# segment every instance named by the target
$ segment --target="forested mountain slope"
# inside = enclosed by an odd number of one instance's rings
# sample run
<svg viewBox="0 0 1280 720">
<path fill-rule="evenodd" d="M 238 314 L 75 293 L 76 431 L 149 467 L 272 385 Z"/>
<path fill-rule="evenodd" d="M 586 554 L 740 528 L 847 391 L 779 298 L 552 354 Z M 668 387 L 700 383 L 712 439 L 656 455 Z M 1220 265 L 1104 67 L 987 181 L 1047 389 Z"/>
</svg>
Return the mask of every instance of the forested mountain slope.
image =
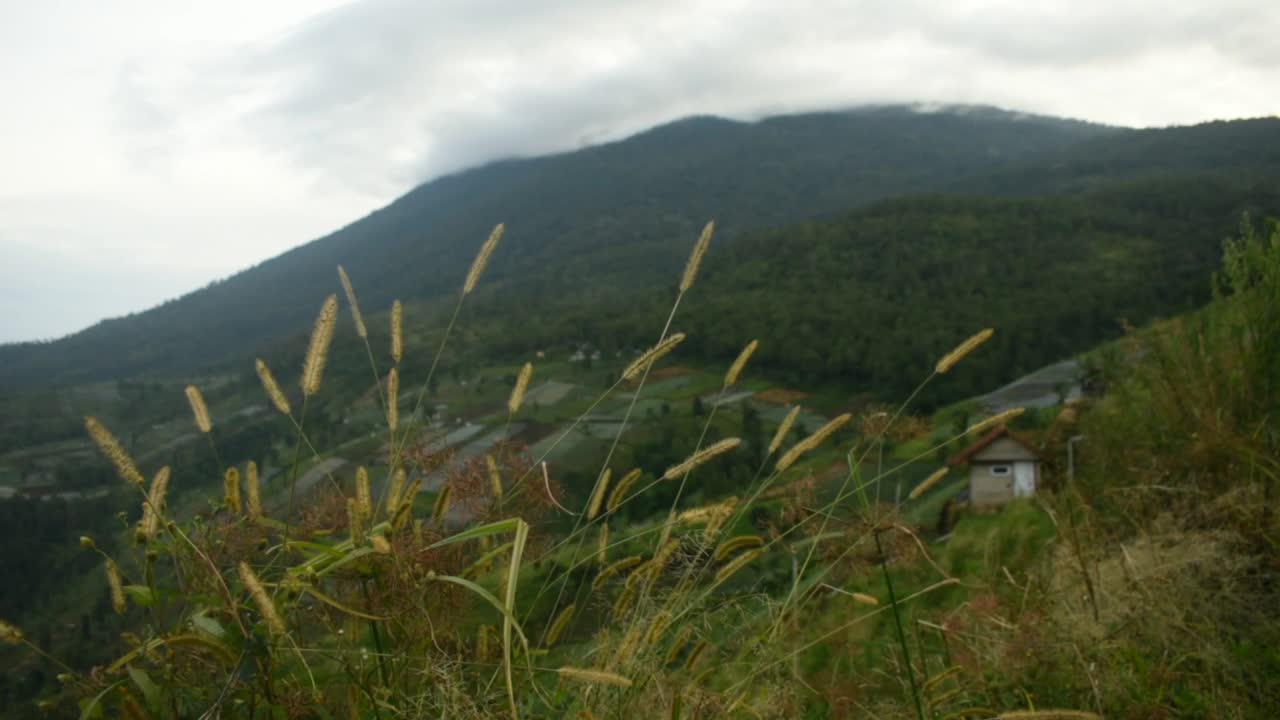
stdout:
<svg viewBox="0 0 1280 720">
<path fill-rule="evenodd" d="M 903 107 L 789 116 L 749 124 L 705 117 L 676 122 L 619 142 L 555 156 L 501 162 L 427 183 L 387 207 L 338 231 L 152 311 L 105 322 L 57 342 L 0 347 L 0 383 L 83 380 L 155 372 L 181 372 L 261 351 L 307 328 L 320 298 L 334 289 L 333 266 L 345 264 L 368 308 L 384 307 L 394 297 L 427 301 L 453 294 L 478 244 L 498 220 L 509 230 L 491 266 L 480 306 L 515 308 L 551 326 L 565 309 L 641 304 L 655 286 L 669 282 L 705 218 L 718 218 L 715 263 L 726 274 L 776 253 L 781 263 L 821 264 L 829 258 L 811 253 L 812 240 L 788 230 L 760 236 L 758 232 L 808 220 L 834 219 L 855 208 L 904 195 L 959 192 L 1005 195 L 1074 194 L 1027 205 L 1050 219 L 1054 203 L 1066 203 L 1074 216 L 1123 216 L 1124 233 L 1163 244 L 1201 275 L 1213 266 L 1217 243 L 1235 221 L 1223 217 L 1255 205 L 1280 178 L 1280 120 L 1213 123 L 1195 127 L 1132 131 L 984 109 L 922 114 Z M 888 236 L 912 250 L 898 260 L 926 267 L 944 258 L 916 237 Z M 850 281 L 835 275 L 810 288 L 806 307 L 820 307 Z M 1019 246 L 978 244 L 961 261 L 979 267 L 999 260 L 984 252 L 1022 252 Z M 948 242 L 947 225 L 928 220 L 930 200 L 913 206 L 917 223 L 931 227 L 937 244 Z M 1110 262 L 1123 248 L 1108 252 L 1104 234 L 1093 241 L 1100 248 L 1077 262 Z M 1177 309 L 1162 303 L 1186 294 L 1163 288 L 1148 310 Z M 876 256 L 855 249 L 868 238 L 854 234 L 844 251 L 863 258 Z M 1100 265 L 1079 270 L 1086 277 L 1106 276 L 1117 271 Z M 862 287 L 887 269 L 865 266 Z M 1202 201 L 1197 186 L 1212 187 L 1210 208 Z M 796 320 L 823 323 L 795 307 Z M 1192 238 L 1181 230 L 1193 226 L 1209 234 Z M 1171 235 L 1163 218 L 1182 218 Z M 767 238 L 738 248 L 742 236 Z M 888 329 L 874 325 L 862 315 L 869 334 Z M 516 332 L 512 344 L 530 340 Z"/>
</svg>

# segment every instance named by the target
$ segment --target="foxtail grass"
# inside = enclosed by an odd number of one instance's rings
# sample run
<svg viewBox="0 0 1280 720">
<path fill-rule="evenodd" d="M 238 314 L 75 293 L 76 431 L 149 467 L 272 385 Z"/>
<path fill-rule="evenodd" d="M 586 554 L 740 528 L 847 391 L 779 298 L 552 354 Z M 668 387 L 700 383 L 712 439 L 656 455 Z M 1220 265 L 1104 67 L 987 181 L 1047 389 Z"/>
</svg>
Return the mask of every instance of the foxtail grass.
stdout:
<svg viewBox="0 0 1280 720">
<path fill-rule="evenodd" d="M 340 264 L 337 268 L 337 270 L 341 285 L 347 299 L 350 311 L 357 336 L 363 339 L 367 339 L 368 335 L 367 331 L 354 289 L 344 268 Z"/>
<path fill-rule="evenodd" d="M 286 627 L 274 604 L 256 575 L 248 564 L 242 561 L 238 566 L 239 575 L 242 583 L 254 602 L 265 624 L 273 635 L 283 635 L 286 631 Z"/>
<path fill-rule="evenodd" d="M 968 355 L 992 336 L 994 330 L 987 328 L 971 336 L 951 351 L 938 360 L 934 370 L 938 374 L 945 374 Z"/>
<path fill-rule="evenodd" d="M 201 393 L 197 387 L 193 385 L 188 385 L 184 390 L 192 411 L 195 423 L 200 432 L 206 434 L 212 431 L 212 421 L 205 401 Z"/>
<path fill-rule="evenodd" d="M 240 477 L 238 469 L 234 467 L 229 467 L 224 474 L 224 502 L 228 510 L 235 515 L 241 515 L 243 510 L 242 505 L 240 481 Z"/>
<path fill-rule="evenodd" d="M 397 299 L 393 303 L 390 314 L 390 353 L 393 360 L 397 365 L 401 362 L 403 351 L 403 333 L 402 329 L 403 319 L 403 313 L 401 301 Z"/>
<path fill-rule="evenodd" d="M 686 475 L 694 469 L 718 456 L 733 450 L 741 444 L 741 438 L 731 437 L 722 440 L 692 454 L 682 462 L 668 468 L 661 477 L 665 480 L 672 480 Z"/>
<path fill-rule="evenodd" d="M 668 337 L 644 352 L 629 364 L 621 374 L 622 379 L 630 381 L 636 380 L 650 367 L 657 361 L 669 353 L 685 339 L 685 333 L 675 333 Z"/>
<path fill-rule="evenodd" d="M 741 373 L 749 360 L 756 350 L 759 344 L 758 340 L 752 340 L 746 345 L 735 359 L 726 373 L 723 384 L 725 388 L 734 386 L 737 382 Z"/>
<path fill-rule="evenodd" d="M 532 373 L 532 363 L 526 362 L 522 367 L 518 375 L 514 386 L 508 400 L 508 410 L 510 415 L 515 415 L 518 411 L 524 399 Z"/>
<path fill-rule="evenodd" d="M 800 457 L 818 447 L 833 433 L 848 422 L 852 418 L 848 412 L 831 420 L 818 430 L 796 444 L 781 457 L 776 466 L 776 472 L 783 472 L 796 462 Z"/>
<path fill-rule="evenodd" d="M 267 395 L 275 408 L 282 414 L 291 415 L 291 408 L 287 398 L 279 386 L 270 370 L 262 359 L 256 359 L 255 364 L 256 372 Z"/>
<path fill-rule="evenodd" d="M 309 397 L 318 393 L 320 387 L 336 321 L 337 305 L 336 296 L 330 295 L 325 300 L 315 322 L 307 352 L 305 357 L 301 379 L 301 386 L 304 396 Z"/>
<path fill-rule="evenodd" d="M 793 406 L 778 427 L 768 447 L 767 455 L 773 455 L 781 446 L 798 416 L 801 409 L 800 406 Z"/>
<path fill-rule="evenodd" d="M 714 229 L 714 221 L 710 221 L 704 227 L 686 264 L 680 283 L 680 293 L 687 292 L 693 285 L 695 281 L 704 256 L 708 248 Z"/>
<path fill-rule="evenodd" d="M 491 232 L 474 259 L 464 283 L 462 294 L 468 296 L 475 288 L 481 275 L 486 267 L 493 252 L 505 231 L 505 224 L 499 223 Z"/>
<path fill-rule="evenodd" d="M 145 480 L 136 467 L 131 457 L 125 451 L 116 438 L 100 423 L 94 417 L 85 417 L 85 426 L 88 433 L 101 452 L 116 468 L 119 476 L 126 482 L 137 487 L 145 486 Z"/>
</svg>

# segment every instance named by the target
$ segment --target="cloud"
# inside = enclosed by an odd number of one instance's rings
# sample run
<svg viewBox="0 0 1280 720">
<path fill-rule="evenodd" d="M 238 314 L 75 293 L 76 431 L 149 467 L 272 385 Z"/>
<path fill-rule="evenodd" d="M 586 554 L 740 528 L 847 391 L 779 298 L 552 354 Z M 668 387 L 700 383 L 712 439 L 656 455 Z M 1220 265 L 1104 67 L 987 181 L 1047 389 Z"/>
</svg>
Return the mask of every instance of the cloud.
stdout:
<svg viewBox="0 0 1280 720">
<path fill-rule="evenodd" d="M 377 196 L 487 160 L 561 150 L 624 135 L 686 114 L 715 113 L 751 119 L 767 112 L 898 101 L 983 102 L 1118 123 L 1159 125 L 1274 109 L 1248 82 L 1280 75 L 1280 46 L 1268 41 L 1280 28 L 1280 5 L 1245 1 L 1183 3 L 1047 2 L 838 2 L 823 0 L 765 3 L 723 1 L 626 3 L 494 0 L 424 3 L 401 0 L 374 0 L 343 6 L 310 19 L 282 37 L 210 62 L 178 102 L 227 119 L 226 133 L 316 173 L 319 181 L 345 184 Z"/>
<path fill-rule="evenodd" d="M 82 0 L 0 9 L 0 37 L 15 59 L 0 69 L 18 112 L 0 114 L 0 244 L 11 272 L 30 277 L 30 267 L 56 273 L 58 266 L 32 250 L 54 246 L 67 263 L 114 247 L 84 270 L 102 299 L 117 277 L 137 280 L 134 311 L 171 296 L 173 284 L 152 278 L 165 271 L 195 287 L 337 228 L 430 178 L 495 159 L 560 151 L 618 138 L 682 116 L 713 113 L 747 120 L 769 114 L 892 102 L 972 103 L 1128 125 L 1163 125 L 1278 113 L 1280 98 L 1272 89 L 1280 71 L 1280 3 L 1257 0 L 1043 0 L 789 0 L 651 0 L 643 3 L 596 0 L 370 0 L 316 7 L 317 0 L 232 0 L 197 6 L 127 0 L 107 6 Z M 50 327 L 66 332 L 118 308 L 104 299 Z M 38 309 L 49 293 L 28 282 L 16 302 Z M 139 257 L 157 271 L 135 275 Z M 55 47 L 40 40 L 56 30 L 62 41 Z M 0 339 L 23 336 L 0 327 Z"/>
</svg>

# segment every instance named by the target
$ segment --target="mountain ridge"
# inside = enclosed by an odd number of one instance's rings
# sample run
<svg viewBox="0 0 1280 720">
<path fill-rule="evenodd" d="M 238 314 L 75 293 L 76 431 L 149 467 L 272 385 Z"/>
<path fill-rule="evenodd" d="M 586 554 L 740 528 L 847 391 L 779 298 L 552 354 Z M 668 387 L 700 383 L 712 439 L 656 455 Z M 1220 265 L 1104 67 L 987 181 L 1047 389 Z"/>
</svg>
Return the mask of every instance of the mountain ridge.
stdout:
<svg viewBox="0 0 1280 720">
<path fill-rule="evenodd" d="M 1215 164 L 1265 175 L 1280 167 L 1280 158 L 1259 148 L 1257 136 L 1280 137 L 1280 121 L 1266 120 L 1155 130 L 1134 130 L 986 109 L 966 113 L 920 112 L 898 106 L 768 117 L 750 123 L 703 115 L 668 123 L 610 143 L 533 159 L 507 159 L 437 178 L 338 230 L 152 309 L 103 322 L 53 342 L 0 345 L 0 383 L 72 381 L 191 370 L 268 346 L 307 327 L 320 298 L 332 291 L 333 265 L 345 265 L 370 309 L 393 299 L 433 300 L 453 293 L 476 247 L 495 223 L 505 221 L 509 231 L 486 279 L 521 298 L 548 284 L 538 274 L 553 269 L 570 277 L 612 277 L 617 293 L 646 286 L 680 263 L 689 239 L 709 216 L 719 218 L 718 244 L 730 244 L 744 233 L 841 213 L 896 196 L 977 188 L 998 194 L 1073 190 L 1143 171 L 1205 173 Z M 1160 161 L 1186 135 L 1211 136 L 1210 151 L 1190 155 L 1182 165 Z M 1117 151 L 1116 143 L 1132 136 L 1142 140 L 1137 157 Z M 1083 146 L 1094 160 L 1074 158 L 1072 149 Z M 1249 130 L 1243 142 L 1230 141 L 1241 127 Z"/>
</svg>

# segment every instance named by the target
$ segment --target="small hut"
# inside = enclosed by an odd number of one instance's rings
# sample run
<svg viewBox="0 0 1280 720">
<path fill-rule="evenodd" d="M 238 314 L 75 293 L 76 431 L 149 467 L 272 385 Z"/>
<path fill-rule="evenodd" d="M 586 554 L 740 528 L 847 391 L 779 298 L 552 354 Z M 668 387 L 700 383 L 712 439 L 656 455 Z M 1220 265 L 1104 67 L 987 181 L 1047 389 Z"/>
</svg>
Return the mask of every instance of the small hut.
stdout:
<svg viewBox="0 0 1280 720">
<path fill-rule="evenodd" d="M 950 467 L 969 466 L 969 501 L 975 509 L 1000 507 L 1014 499 L 1034 495 L 1039 481 L 1039 454 L 1030 442 L 1009 430 L 1006 426 L 999 426 L 980 438 L 972 445 L 951 457 L 947 462 Z"/>
</svg>

